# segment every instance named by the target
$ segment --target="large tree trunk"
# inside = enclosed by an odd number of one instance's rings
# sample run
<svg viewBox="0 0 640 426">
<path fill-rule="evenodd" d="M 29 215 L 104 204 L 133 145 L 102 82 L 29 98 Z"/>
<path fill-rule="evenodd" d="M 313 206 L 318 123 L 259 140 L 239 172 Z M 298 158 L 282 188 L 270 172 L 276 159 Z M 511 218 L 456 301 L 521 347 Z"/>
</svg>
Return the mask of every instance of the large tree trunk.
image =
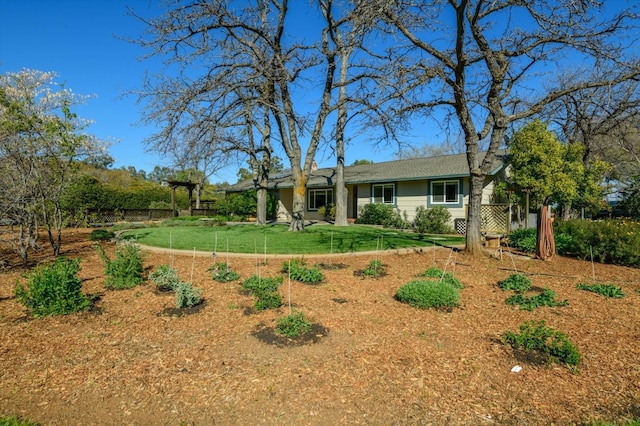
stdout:
<svg viewBox="0 0 640 426">
<path fill-rule="evenodd" d="M 336 182 L 336 195 L 335 200 L 336 208 L 336 212 L 334 224 L 336 226 L 348 226 L 347 215 L 347 202 L 348 192 L 345 186 L 344 179 L 344 144 L 338 144 L 338 154 Z"/>
<path fill-rule="evenodd" d="M 306 176 L 304 172 L 299 169 L 293 173 L 293 192 L 292 215 L 291 223 L 288 231 L 303 231 L 305 226 L 304 221 L 306 187 Z"/>
<path fill-rule="evenodd" d="M 478 255 L 483 254 L 481 227 L 481 214 L 482 192 L 484 180 L 484 176 L 478 176 L 472 174 L 470 180 L 469 204 L 468 208 L 466 230 L 466 239 L 465 252 L 472 255 Z"/>
<path fill-rule="evenodd" d="M 267 221 L 267 179 L 262 175 L 259 182 L 257 192 L 257 202 L 256 221 L 256 225 L 266 225 Z"/>
</svg>

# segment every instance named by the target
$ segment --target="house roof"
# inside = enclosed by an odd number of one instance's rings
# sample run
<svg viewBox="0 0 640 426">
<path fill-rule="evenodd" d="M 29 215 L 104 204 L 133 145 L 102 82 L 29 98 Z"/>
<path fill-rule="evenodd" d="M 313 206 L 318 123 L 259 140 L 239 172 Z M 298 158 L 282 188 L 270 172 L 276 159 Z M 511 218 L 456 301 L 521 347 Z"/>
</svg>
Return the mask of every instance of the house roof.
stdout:
<svg viewBox="0 0 640 426">
<path fill-rule="evenodd" d="M 419 180 L 428 180 L 466 177 L 470 175 L 465 154 L 448 155 L 405 159 L 369 164 L 346 166 L 344 170 L 345 184 L 378 183 Z M 307 187 L 323 187 L 335 185 L 336 167 L 313 170 L 307 182 Z M 287 170 L 274 175 L 269 178 L 268 189 L 292 188 L 291 171 Z M 227 192 L 238 192 L 253 189 L 254 185 L 252 178 L 237 183 L 227 188 Z M 498 152 L 491 175 L 495 174 L 505 166 L 506 154 L 503 150 Z"/>
</svg>

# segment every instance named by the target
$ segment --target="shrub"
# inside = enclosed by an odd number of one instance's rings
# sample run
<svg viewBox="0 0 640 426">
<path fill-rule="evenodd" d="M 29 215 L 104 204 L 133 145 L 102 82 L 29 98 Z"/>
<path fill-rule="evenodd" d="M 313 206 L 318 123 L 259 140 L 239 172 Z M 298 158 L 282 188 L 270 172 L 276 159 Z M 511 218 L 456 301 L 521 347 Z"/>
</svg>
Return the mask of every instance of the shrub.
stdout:
<svg viewBox="0 0 640 426">
<path fill-rule="evenodd" d="M 393 214 L 393 206 L 389 204 L 377 204 L 374 203 L 370 204 L 365 204 L 363 207 L 361 212 L 356 220 L 356 223 L 361 224 L 382 225 L 387 222 L 390 222 Z"/>
<path fill-rule="evenodd" d="M 27 288 L 25 289 L 20 282 L 16 283 L 15 293 L 18 301 L 28 308 L 32 315 L 37 317 L 51 315 L 62 315 L 84 310 L 91 308 L 91 303 L 87 296 L 81 292 L 81 281 L 77 275 L 79 268 L 79 259 L 69 259 L 61 257 L 53 262 L 41 265 L 27 275 Z"/>
<path fill-rule="evenodd" d="M 134 243 L 127 242 L 116 245 L 115 259 L 111 260 L 100 245 L 94 246 L 98 252 L 105 265 L 105 275 L 106 273 L 105 287 L 109 289 L 120 289 L 131 288 L 143 282 L 143 257 L 139 248 Z"/>
<path fill-rule="evenodd" d="M 571 236 L 571 242 L 566 249 L 566 254 L 583 259 L 590 259 L 592 251 L 594 261 L 640 268 L 640 230 L 640 223 L 626 220 L 604 220 L 598 221 L 576 220 L 568 221 L 558 221 L 554 223 L 556 233 L 563 233 Z"/>
<path fill-rule="evenodd" d="M 95 229 L 90 233 L 89 238 L 90 241 L 101 241 L 110 240 L 114 238 L 115 238 L 115 233 L 111 231 L 103 229 Z"/>
<path fill-rule="evenodd" d="M 576 285 L 576 288 L 587 291 L 596 293 L 603 296 L 613 298 L 623 298 L 624 294 L 620 287 L 608 284 L 584 284 L 580 283 Z"/>
<path fill-rule="evenodd" d="M 410 228 L 411 224 L 408 220 L 408 216 L 405 210 L 402 214 L 396 210 L 392 210 L 390 218 L 382 223 L 383 226 L 387 228 L 402 229 L 406 229 Z"/>
<path fill-rule="evenodd" d="M 537 231 L 535 228 L 529 228 L 527 229 L 517 229 L 512 231 L 509 235 L 509 244 L 514 248 L 526 253 L 536 253 Z M 556 252 L 559 254 L 567 254 L 573 245 L 573 237 L 566 233 L 555 230 L 554 235 L 554 239 L 556 247 Z"/>
<path fill-rule="evenodd" d="M 521 309 L 529 311 L 533 311 L 535 308 L 544 306 L 555 307 L 564 306 L 568 305 L 568 300 L 560 301 L 555 300 L 556 293 L 549 288 L 545 288 L 542 292 L 536 295 L 528 297 L 520 293 L 515 294 L 506 299 L 505 303 L 509 305 L 515 305 L 520 306 Z"/>
<path fill-rule="evenodd" d="M 27 420 L 21 420 L 20 418 L 13 416 L 6 417 L 4 416 L 0 416 L 0 426 L 38 426 L 38 424 Z"/>
<path fill-rule="evenodd" d="M 311 325 L 305 318 L 302 312 L 298 312 L 278 319 L 275 331 L 276 333 L 287 337 L 294 338 L 305 334 L 311 331 Z"/>
<path fill-rule="evenodd" d="M 549 360 L 562 362 L 572 366 L 576 366 L 580 363 L 581 356 L 577 348 L 569 340 L 566 334 L 563 333 L 546 326 L 544 321 L 529 321 L 519 326 L 520 334 L 508 331 L 503 334 L 503 342 L 510 345 L 514 349 L 522 349 L 527 352 L 534 351 L 542 353 L 548 356 Z"/>
<path fill-rule="evenodd" d="M 331 204 L 321 206 L 318 210 L 318 215 L 325 218 L 326 219 L 331 221 L 335 220 L 336 212 L 336 207 L 334 204 L 330 203 Z"/>
<path fill-rule="evenodd" d="M 283 277 L 280 276 L 276 277 L 261 277 L 254 275 L 244 280 L 242 284 L 241 283 L 242 288 L 248 291 L 253 294 L 257 292 L 272 291 L 277 291 L 279 286 L 283 283 Z"/>
<path fill-rule="evenodd" d="M 282 263 L 281 271 L 290 275 L 291 279 L 293 279 L 304 283 L 313 284 L 318 283 L 324 280 L 324 276 L 320 268 L 316 266 L 312 267 L 308 267 L 303 259 L 291 259 Z"/>
<path fill-rule="evenodd" d="M 514 273 L 504 280 L 500 281 L 497 285 L 503 290 L 510 290 L 518 292 L 523 293 L 527 291 L 531 288 L 531 281 L 525 274 L 521 273 Z"/>
<path fill-rule="evenodd" d="M 537 231 L 535 228 L 528 228 L 526 229 L 517 229 L 512 231 L 509 235 L 509 244 L 514 248 L 526 253 L 535 253 L 536 249 Z"/>
<path fill-rule="evenodd" d="M 440 269 L 435 267 L 431 267 L 425 271 L 422 275 L 423 277 L 432 278 L 437 278 L 440 282 L 445 283 L 451 285 L 456 288 L 460 289 L 464 288 L 463 287 L 462 283 L 451 274 Z"/>
<path fill-rule="evenodd" d="M 241 277 L 238 273 L 230 269 L 228 264 L 225 262 L 220 263 L 216 263 L 207 270 L 211 271 L 213 280 L 220 282 L 228 282 L 237 280 Z"/>
<path fill-rule="evenodd" d="M 457 306 L 459 301 L 459 290 L 451 285 L 446 283 L 441 283 L 436 281 L 420 280 L 414 280 L 405 284 L 398 289 L 397 295 L 397 299 L 412 306 L 424 309 L 433 308 L 444 308 Z"/>
<path fill-rule="evenodd" d="M 362 271 L 363 275 L 369 277 L 377 278 L 385 274 L 384 266 L 380 260 L 375 259 L 371 260 L 367 268 Z"/>
<path fill-rule="evenodd" d="M 283 277 L 263 278 L 254 275 L 242 282 L 242 288 L 248 291 L 256 297 L 256 300 L 254 306 L 256 310 L 274 309 L 280 307 L 282 304 L 282 299 L 278 291 L 278 287 L 283 283 Z"/>
<path fill-rule="evenodd" d="M 416 216 L 414 220 L 414 225 L 417 232 L 422 233 L 430 233 L 441 234 L 452 233 L 454 229 L 450 226 L 451 214 L 447 208 L 440 206 L 433 207 L 428 209 L 423 206 L 416 207 Z"/>
<path fill-rule="evenodd" d="M 180 283 L 180 280 L 176 270 L 170 266 L 165 264 L 166 265 L 160 265 L 154 272 L 149 275 L 149 279 L 153 281 L 156 285 L 156 288 L 160 291 L 173 291 L 175 286 Z"/>
<path fill-rule="evenodd" d="M 178 282 L 174 287 L 174 290 L 176 294 L 176 307 L 179 309 L 187 308 L 188 307 L 192 307 L 198 304 L 202 301 L 200 289 L 193 287 L 191 283 Z"/>
<path fill-rule="evenodd" d="M 256 299 L 254 303 L 254 308 L 259 311 L 269 309 L 276 309 L 282 305 L 282 299 L 278 291 L 266 291 L 262 292 L 260 291 L 255 293 Z"/>
</svg>

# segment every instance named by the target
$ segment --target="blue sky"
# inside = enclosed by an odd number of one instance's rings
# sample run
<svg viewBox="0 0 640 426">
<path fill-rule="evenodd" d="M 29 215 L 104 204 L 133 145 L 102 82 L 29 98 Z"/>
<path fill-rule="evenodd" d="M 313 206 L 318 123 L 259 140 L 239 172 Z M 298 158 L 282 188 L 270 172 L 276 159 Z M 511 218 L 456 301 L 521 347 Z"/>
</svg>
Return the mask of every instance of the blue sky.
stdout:
<svg viewBox="0 0 640 426">
<path fill-rule="evenodd" d="M 109 152 L 116 160 L 114 167 L 131 166 L 150 172 L 155 165 L 169 165 L 155 154 L 146 152 L 142 141 L 154 132 L 154 128 L 140 124 L 140 106 L 136 105 L 136 96 L 124 96 L 126 92 L 139 87 L 145 74 L 158 72 L 163 68 L 159 59 L 139 60 L 145 52 L 138 46 L 119 39 L 140 37 L 144 29 L 143 24 L 127 14 L 127 6 L 132 7 L 140 16 L 151 17 L 161 13 L 158 0 L 0 0 L 0 73 L 15 72 L 27 68 L 58 73 L 60 82 L 65 82 L 65 87 L 78 94 L 95 96 L 74 111 L 81 117 L 95 121 L 87 131 L 101 139 L 112 142 Z M 367 144 L 351 144 L 347 151 L 347 164 L 364 157 L 377 162 L 395 158 L 394 148 L 377 149 Z M 234 162 L 228 169 L 210 178 L 212 182 L 226 181 L 235 182 L 238 165 Z M 318 150 L 317 160 L 320 166 L 332 166 L 335 161 L 327 151 Z M 301 15 L 301 22 L 307 20 Z"/>
</svg>

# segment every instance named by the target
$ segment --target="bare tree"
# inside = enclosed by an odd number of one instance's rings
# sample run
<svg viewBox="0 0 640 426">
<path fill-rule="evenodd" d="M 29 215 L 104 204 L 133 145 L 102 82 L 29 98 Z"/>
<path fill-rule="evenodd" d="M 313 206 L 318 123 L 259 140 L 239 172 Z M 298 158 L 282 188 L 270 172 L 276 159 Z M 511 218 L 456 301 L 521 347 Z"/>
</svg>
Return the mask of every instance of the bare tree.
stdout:
<svg viewBox="0 0 640 426">
<path fill-rule="evenodd" d="M 302 230 L 304 226 L 306 183 L 329 109 L 335 64 L 330 62 L 322 64 L 326 72 L 317 111 L 307 116 L 299 115 L 294 108 L 294 92 L 304 72 L 320 65 L 320 61 L 310 53 L 315 45 L 304 45 L 289 38 L 285 30 L 289 9 L 288 0 L 249 2 L 239 5 L 230 1 L 217 0 L 208 2 L 195 2 L 176 5 L 160 18 L 146 21 L 151 37 L 137 41 L 152 51 L 151 55 L 167 55 L 172 64 L 180 64 L 182 78 L 159 78 L 157 84 L 148 84 L 141 97 L 153 99 L 147 119 L 168 123 L 164 133 L 174 132 L 183 123 L 202 128 L 227 129 L 236 128 L 229 140 L 238 141 L 238 127 L 243 126 L 247 139 L 258 125 L 262 139 L 260 147 L 250 151 L 249 157 L 253 167 L 259 163 L 252 158 L 258 151 L 268 155 L 261 160 L 262 169 L 269 164 L 272 122 L 279 136 L 280 142 L 290 162 L 294 189 L 291 230 Z M 205 70 L 200 78 L 192 79 L 185 77 L 188 72 L 194 73 L 197 66 Z M 309 131 L 306 152 L 303 158 L 300 140 Z M 261 121 L 253 119 L 254 114 L 265 119 Z M 253 145 L 250 140 L 245 147 Z"/>
<path fill-rule="evenodd" d="M 591 88 L 611 86 L 620 82 L 636 78 L 640 75 L 637 58 L 632 50 L 637 32 L 629 31 L 636 23 L 636 16 L 629 9 L 612 13 L 602 1 L 548 0 L 529 1 L 513 0 L 437 0 L 420 2 L 379 0 L 370 2 L 371 19 L 381 19 L 385 28 L 401 37 L 407 43 L 393 45 L 389 53 L 394 57 L 398 90 L 402 90 L 404 105 L 397 107 L 401 114 L 431 113 L 435 108 L 445 107 L 464 134 L 470 178 L 470 189 L 466 241 L 466 251 L 472 254 L 481 254 L 480 212 L 483 185 L 511 123 L 539 114 L 545 106 L 572 93 Z M 573 68 L 572 79 L 561 84 L 557 74 Z M 479 142 L 484 139 L 489 141 L 486 153 L 479 152 Z M 607 71 L 600 73 L 584 73 L 586 68 Z"/>
</svg>

